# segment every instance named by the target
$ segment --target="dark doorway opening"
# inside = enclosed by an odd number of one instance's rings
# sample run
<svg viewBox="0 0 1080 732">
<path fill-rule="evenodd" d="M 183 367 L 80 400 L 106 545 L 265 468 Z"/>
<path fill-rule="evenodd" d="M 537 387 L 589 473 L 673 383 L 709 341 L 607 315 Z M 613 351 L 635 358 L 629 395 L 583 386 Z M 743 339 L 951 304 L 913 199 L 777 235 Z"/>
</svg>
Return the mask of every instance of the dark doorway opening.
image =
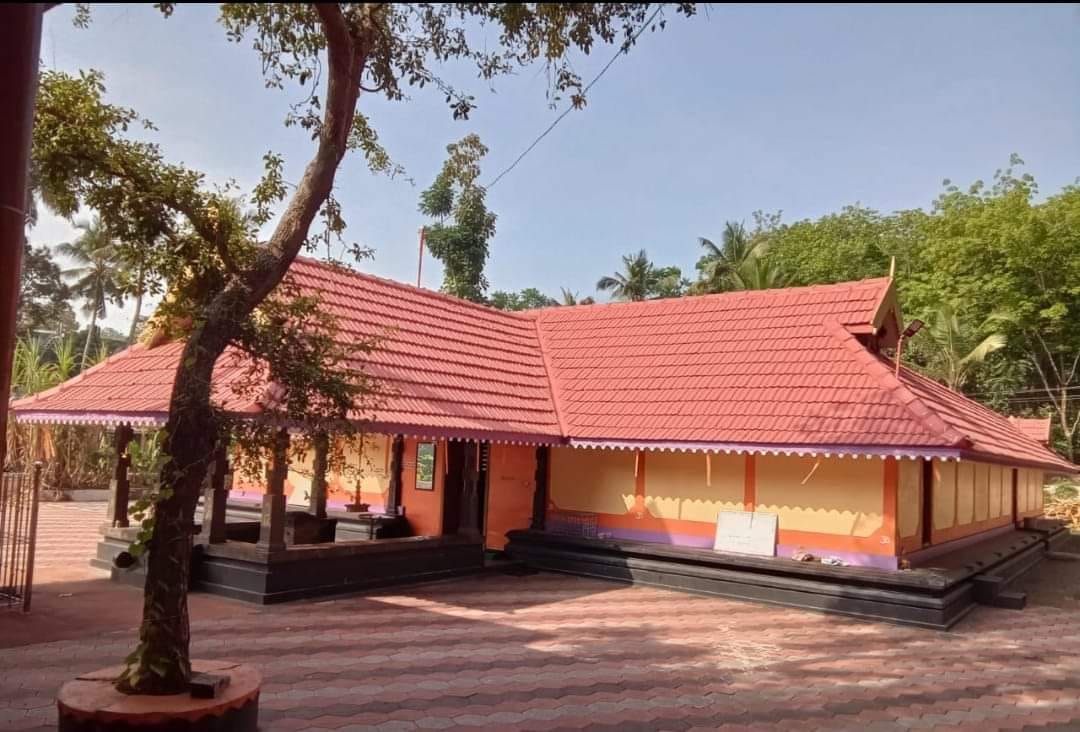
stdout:
<svg viewBox="0 0 1080 732">
<path fill-rule="evenodd" d="M 931 546 L 932 541 L 933 519 L 933 501 L 934 469 L 932 460 L 924 458 L 922 462 L 921 518 L 922 538 L 922 547 Z"/>
</svg>

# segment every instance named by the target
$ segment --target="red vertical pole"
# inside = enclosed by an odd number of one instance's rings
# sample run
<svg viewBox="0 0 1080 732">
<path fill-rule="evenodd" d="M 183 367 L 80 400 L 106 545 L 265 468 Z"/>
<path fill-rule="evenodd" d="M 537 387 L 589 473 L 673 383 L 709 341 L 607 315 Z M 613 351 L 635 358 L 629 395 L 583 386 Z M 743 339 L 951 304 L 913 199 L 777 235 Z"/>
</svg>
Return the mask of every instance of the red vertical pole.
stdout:
<svg viewBox="0 0 1080 732">
<path fill-rule="evenodd" d="M 10 393 L 12 363 L 16 334 L 16 312 L 25 229 L 27 190 L 27 173 L 37 76 L 43 4 L 12 4 L 0 5 L 0 101 L 0 160 L 0 441 L 6 443 L 7 409 Z M 5 450 L 0 447 L 0 471 L 3 470 Z"/>
</svg>

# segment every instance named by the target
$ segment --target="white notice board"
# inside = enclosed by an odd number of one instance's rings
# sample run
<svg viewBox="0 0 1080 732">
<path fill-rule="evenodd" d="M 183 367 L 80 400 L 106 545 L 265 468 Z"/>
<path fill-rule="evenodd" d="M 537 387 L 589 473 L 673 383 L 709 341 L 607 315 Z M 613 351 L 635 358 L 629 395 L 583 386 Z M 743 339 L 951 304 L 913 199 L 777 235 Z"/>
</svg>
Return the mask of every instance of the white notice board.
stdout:
<svg viewBox="0 0 1080 732">
<path fill-rule="evenodd" d="M 777 538 L 778 516 L 772 513 L 737 511 L 722 511 L 718 514 L 714 544 L 714 551 L 762 556 L 775 556 Z"/>
</svg>

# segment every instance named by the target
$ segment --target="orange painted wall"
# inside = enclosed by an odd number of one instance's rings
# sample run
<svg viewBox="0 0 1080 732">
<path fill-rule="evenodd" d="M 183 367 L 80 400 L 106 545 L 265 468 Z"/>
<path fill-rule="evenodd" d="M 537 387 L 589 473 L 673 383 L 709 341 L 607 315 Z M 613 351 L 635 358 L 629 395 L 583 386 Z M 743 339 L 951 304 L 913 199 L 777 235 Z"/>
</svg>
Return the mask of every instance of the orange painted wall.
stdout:
<svg viewBox="0 0 1080 732">
<path fill-rule="evenodd" d="M 535 486 L 536 458 L 536 448 L 529 446 L 500 444 L 491 444 L 489 454 L 487 495 L 485 519 L 485 547 L 499 551 L 506 545 L 506 533 L 511 530 L 528 528 L 531 522 Z"/>
<path fill-rule="evenodd" d="M 447 445 L 445 440 L 436 441 L 436 451 L 433 490 L 418 490 L 416 486 L 416 467 L 417 445 L 424 441 L 406 437 L 404 444 L 402 475 L 402 504 L 405 509 L 405 515 L 415 536 L 438 536 L 442 534 L 443 526 L 442 504 L 446 469 L 445 465 Z"/>
</svg>

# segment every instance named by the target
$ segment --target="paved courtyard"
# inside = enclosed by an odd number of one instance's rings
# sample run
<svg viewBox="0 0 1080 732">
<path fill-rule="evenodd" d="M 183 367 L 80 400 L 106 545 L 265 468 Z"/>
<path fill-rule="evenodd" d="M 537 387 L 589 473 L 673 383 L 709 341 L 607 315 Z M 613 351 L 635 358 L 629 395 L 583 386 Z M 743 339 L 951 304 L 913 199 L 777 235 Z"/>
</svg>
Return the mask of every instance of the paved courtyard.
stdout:
<svg viewBox="0 0 1080 732">
<path fill-rule="evenodd" d="M 265 730 L 381 729 L 794 730 L 1080 730 L 1080 562 L 1047 562 L 1025 584 L 1032 602 L 1024 612 L 979 609 L 949 634 L 858 622 L 813 613 L 553 575 L 495 575 L 327 601 L 261 608 L 203 596 L 192 597 L 193 653 L 202 658 L 241 659 L 257 666 L 266 677 L 260 712 Z M 49 503 L 43 506 L 39 577 L 32 616 L 0 615 L 0 729 L 54 729 L 53 693 L 72 675 L 118 662 L 130 649 L 141 598 L 136 590 L 114 585 L 86 567 L 104 507 Z"/>
</svg>

